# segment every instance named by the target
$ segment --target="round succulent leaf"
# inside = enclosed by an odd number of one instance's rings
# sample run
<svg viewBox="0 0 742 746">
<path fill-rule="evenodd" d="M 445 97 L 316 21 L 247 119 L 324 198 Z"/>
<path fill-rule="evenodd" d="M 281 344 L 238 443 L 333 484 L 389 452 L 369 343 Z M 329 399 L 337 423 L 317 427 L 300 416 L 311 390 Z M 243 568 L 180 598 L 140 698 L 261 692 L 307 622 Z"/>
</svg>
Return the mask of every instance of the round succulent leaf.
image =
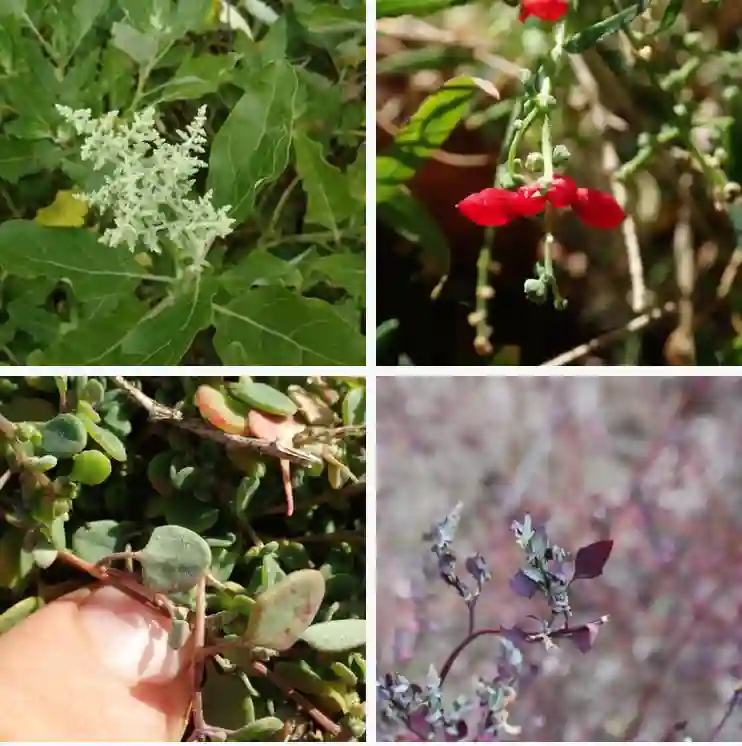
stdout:
<svg viewBox="0 0 742 746">
<path fill-rule="evenodd" d="M 267 384 L 243 380 L 236 383 L 228 383 L 227 387 L 232 396 L 242 402 L 269 414 L 288 416 L 295 414 L 298 408 L 294 401 L 280 391 Z"/>
<path fill-rule="evenodd" d="M 52 469 L 57 465 L 58 461 L 57 457 L 52 455 L 47 455 L 40 457 L 28 457 L 25 462 L 26 467 L 34 471 L 41 472 L 46 472 Z"/>
<path fill-rule="evenodd" d="M 213 664 L 208 664 L 206 680 L 202 690 L 203 708 L 206 721 L 216 726 L 230 730 L 242 728 L 254 720 L 254 709 L 250 693 L 240 677 L 233 674 L 222 674 L 217 672 Z"/>
<path fill-rule="evenodd" d="M 210 567 L 212 558 L 210 547 L 202 537 L 187 528 L 175 525 L 158 526 L 153 530 L 149 540 L 143 549 L 134 554 L 141 565 L 144 584 L 152 590 L 165 593 L 185 591 L 195 587 Z"/>
<path fill-rule="evenodd" d="M 129 521 L 120 522 L 109 519 L 88 522 L 76 530 L 72 535 L 70 539 L 71 548 L 75 555 L 88 562 L 95 564 L 105 557 L 125 550 L 128 541 L 137 531 L 137 524 Z"/>
<path fill-rule="evenodd" d="M 82 420 L 74 415 L 68 413 L 64 413 L 56 416 L 44 424 L 41 429 L 42 435 L 41 445 L 46 454 L 53 455 L 59 459 L 70 458 L 84 450 L 87 440 L 87 434 L 85 426 Z"/>
<path fill-rule="evenodd" d="M 106 454 L 96 450 L 86 450 L 74 456 L 74 460 L 73 467 L 70 474 L 70 479 L 86 485 L 98 485 L 102 483 L 110 476 L 112 469 L 110 460 Z"/>
<path fill-rule="evenodd" d="M 231 434 L 241 435 L 247 433 L 247 408 L 239 402 L 232 399 L 213 387 L 205 384 L 198 387 L 194 396 L 194 402 L 204 420 L 208 422 L 221 431 Z"/>
<path fill-rule="evenodd" d="M 88 402 L 82 399 L 77 406 L 76 414 L 83 419 L 88 419 L 97 424 L 101 422 L 101 417 L 92 405 Z"/>
<path fill-rule="evenodd" d="M 82 388 L 81 399 L 84 400 L 94 406 L 100 405 L 103 401 L 105 393 L 105 386 L 103 382 L 97 379 L 89 379 Z"/>
<path fill-rule="evenodd" d="M 274 716 L 267 716 L 254 721 L 230 734 L 229 741 L 252 742 L 265 742 L 271 740 L 274 735 L 283 729 L 284 725 L 283 721 Z"/>
<path fill-rule="evenodd" d="M 249 646 L 269 648 L 280 651 L 290 648 L 312 622 L 323 600 L 325 589 L 325 582 L 321 572 L 311 569 L 303 569 L 291 573 L 256 598 L 244 639 Z"/>
<path fill-rule="evenodd" d="M 103 450 L 109 457 L 120 462 L 126 462 L 127 456 L 125 446 L 119 438 L 107 429 L 103 428 L 86 418 L 84 421 L 85 428 L 90 436 Z"/>
<path fill-rule="evenodd" d="M 348 651 L 366 645 L 366 620 L 360 619 L 342 619 L 318 623 L 307 628 L 300 636 L 307 644 L 318 651 L 331 653 Z"/>
</svg>

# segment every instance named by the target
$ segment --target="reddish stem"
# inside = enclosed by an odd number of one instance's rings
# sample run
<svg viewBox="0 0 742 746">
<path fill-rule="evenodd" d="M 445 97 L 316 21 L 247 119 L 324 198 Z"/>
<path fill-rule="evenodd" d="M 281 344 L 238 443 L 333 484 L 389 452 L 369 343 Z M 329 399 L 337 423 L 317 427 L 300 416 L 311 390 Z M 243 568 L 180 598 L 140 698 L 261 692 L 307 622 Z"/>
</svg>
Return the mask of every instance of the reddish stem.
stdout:
<svg viewBox="0 0 742 746">
<path fill-rule="evenodd" d="M 499 628 L 484 628 L 471 633 L 452 651 L 442 668 L 440 674 L 440 683 L 443 684 L 456 660 L 466 647 L 477 638 L 484 635 L 500 635 L 503 629 Z"/>
</svg>

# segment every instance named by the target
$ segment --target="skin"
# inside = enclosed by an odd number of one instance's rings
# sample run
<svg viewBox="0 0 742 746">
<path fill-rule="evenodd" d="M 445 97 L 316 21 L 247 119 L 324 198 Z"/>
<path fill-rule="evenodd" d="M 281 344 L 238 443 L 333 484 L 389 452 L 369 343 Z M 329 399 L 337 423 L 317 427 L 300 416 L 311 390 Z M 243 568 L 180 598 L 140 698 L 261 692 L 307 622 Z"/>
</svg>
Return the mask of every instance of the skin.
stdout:
<svg viewBox="0 0 742 746">
<path fill-rule="evenodd" d="M 191 679 L 189 666 L 185 665 L 166 682 L 133 682 L 123 679 L 107 661 L 105 653 L 92 637 L 80 608 L 91 599 L 90 590 L 85 589 L 55 601 L 41 609 L 0 637 L 0 741 L 180 741 L 185 726 L 190 700 Z M 158 625 L 166 628 L 169 623 L 135 600 L 127 599 L 130 614 L 141 614 L 149 630 Z"/>
</svg>

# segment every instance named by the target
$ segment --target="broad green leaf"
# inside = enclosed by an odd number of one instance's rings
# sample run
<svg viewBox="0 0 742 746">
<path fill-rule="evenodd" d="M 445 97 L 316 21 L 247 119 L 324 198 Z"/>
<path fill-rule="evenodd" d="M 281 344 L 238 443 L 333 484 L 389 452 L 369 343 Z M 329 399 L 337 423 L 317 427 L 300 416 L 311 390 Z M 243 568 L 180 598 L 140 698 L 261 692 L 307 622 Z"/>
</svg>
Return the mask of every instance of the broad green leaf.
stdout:
<svg viewBox="0 0 742 746">
<path fill-rule="evenodd" d="M 229 54 L 215 55 L 204 54 L 200 56 L 185 59 L 176 72 L 151 95 L 147 97 L 148 103 L 172 101 L 186 99 L 197 99 L 217 91 L 219 87 L 230 81 L 232 71 L 237 61 L 237 56 Z"/>
<path fill-rule="evenodd" d="M 193 282 L 188 288 L 168 296 L 151 309 L 133 297 L 122 299 L 118 305 L 107 302 L 101 312 L 79 322 L 77 328 L 64 335 L 47 354 L 47 364 L 95 364 L 99 365 L 124 364 L 172 365 L 180 362 L 190 347 L 197 333 L 211 324 L 211 304 L 215 285 L 208 279 Z"/>
<path fill-rule="evenodd" d="M 152 590 L 165 593 L 186 591 L 194 587 L 208 570 L 211 563 L 211 551 L 207 543 L 196 533 L 180 526 L 167 525 L 154 528 L 146 546 L 134 554 L 142 567 L 143 580 L 146 586 Z"/>
<path fill-rule="evenodd" d="M 57 146 L 46 140 L 25 140 L 17 138 L 3 137 L 0 140 L 0 178 L 15 185 L 22 177 L 47 169 L 53 171 L 61 155 Z"/>
<path fill-rule="evenodd" d="M 281 59 L 263 67 L 260 75 L 252 78 L 250 87 L 232 109 L 227 119 L 215 136 L 211 146 L 208 180 L 208 188 L 213 190 L 213 201 L 218 206 L 231 205 L 231 216 L 242 223 L 254 210 L 256 193 L 259 187 L 276 179 L 287 168 L 299 86 L 297 74 L 288 61 Z"/>
<path fill-rule="evenodd" d="M 320 257 L 310 264 L 312 272 L 320 275 L 323 280 L 329 284 L 343 289 L 353 298 L 365 305 L 366 289 L 365 257 L 361 254 L 339 253 Z"/>
<path fill-rule="evenodd" d="M 96 563 L 107 556 L 124 550 L 128 541 L 137 529 L 137 525 L 131 521 L 120 522 L 108 519 L 87 522 L 72 534 L 70 542 L 72 550 L 79 558 L 91 563 Z"/>
<path fill-rule="evenodd" d="M 176 497 L 165 501 L 164 514 L 165 520 L 170 524 L 183 527 L 200 534 L 212 528 L 218 520 L 220 513 L 219 508 L 202 502 L 191 494 L 181 494 Z"/>
<path fill-rule="evenodd" d="M 147 276 L 129 252 L 112 249 L 99 243 L 94 234 L 84 229 L 70 228 L 51 228 L 26 220 L 10 220 L 0 225 L 0 265 L 5 271 L 24 278 L 46 277 L 69 280 L 78 299 L 84 301 L 115 296 L 131 296 L 139 282 Z"/>
<path fill-rule="evenodd" d="M 580 53 L 593 46 L 608 36 L 618 31 L 629 23 L 641 13 L 644 9 L 640 1 L 634 5 L 626 8 L 615 14 L 584 29 L 568 39 L 565 45 L 565 50 L 570 53 Z"/>
<path fill-rule="evenodd" d="M 87 433 L 83 421 L 74 415 L 67 413 L 58 415 L 43 425 L 41 446 L 46 453 L 61 459 L 70 458 L 84 450 L 87 441 Z"/>
<path fill-rule="evenodd" d="M 342 652 L 366 645 L 366 620 L 358 619 L 343 619 L 341 620 L 333 620 L 312 625 L 302 633 L 301 638 L 315 649 L 324 652 Z"/>
<path fill-rule="evenodd" d="M 219 282 L 224 289 L 232 295 L 237 295 L 254 286 L 281 284 L 287 287 L 299 287 L 302 283 L 302 276 L 300 271 L 294 264 L 265 251 L 256 249 L 251 251 L 242 259 L 219 276 Z"/>
<path fill-rule="evenodd" d="M 465 76 L 459 76 L 450 80 L 438 91 L 427 98 L 411 118 L 402 126 L 389 150 L 376 158 L 377 203 L 385 202 L 394 196 L 397 187 L 412 178 L 420 166 L 438 149 L 443 145 L 459 122 L 465 117 L 469 109 L 473 94 L 478 88 L 474 80 Z"/>
<path fill-rule="evenodd" d="M 157 54 L 158 48 L 157 38 L 152 34 L 145 34 L 126 23 L 114 22 L 111 29 L 112 33 L 112 43 L 140 65 L 144 65 L 153 60 Z"/>
<path fill-rule="evenodd" d="M 298 21 L 311 32 L 319 34 L 341 34 L 365 29 L 365 8 L 363 3 L 359 3 L 352 7 L 343 7 L 342 3 L 315 2 L 317 0 L 294 0 L 294 5 Z"/>
<path fill-rule="evenodd" d="M 449 244 L 446 237 L 436 221 L 422 203 L 418 201 L 406 186 L 400 185 L 388 200 L 378 205 L 378 216 L 381 221 L 394 229 L 401 236 L 420 247 L 420 261 L 423 266 L 438 277 L 449 273 L 451 260 Z"/>
<path fill-rule="evenodd" d="M 328 163 L 324 156 L 322 145 L 310 138 L 300 130 L 294 133 L 293 143 L 296 159 L 296 168 L 308 200 L 306 218 L 307 223 L 321 225 L 337 233 L 341 224 L 359 209 L 359 205 L 349 190 L 349 184 L 346 175 L 338 168 Z"/>
<path fill-rule="evenodd" d="M 330 304 L 318 299 L 300 297 L 281 287 L 251 289 L 226 305 L 214 305 L 215 347 L 224 365 L 248 364 L 297 365 L 362 365 L 365 357 L 365 342 L 360 330 L 348 324 L 340 313 Z"/>
<path fill-rule="evenodd" d="M 318 570 L 306 569 L 291 573 L 256 598 L 244 637 L 246 643 L 254 647 L 264 647 L 280 651 L 290 648 L 312 622 L 323 600 L 325 589 L 325 580 Z"/>
</svg>

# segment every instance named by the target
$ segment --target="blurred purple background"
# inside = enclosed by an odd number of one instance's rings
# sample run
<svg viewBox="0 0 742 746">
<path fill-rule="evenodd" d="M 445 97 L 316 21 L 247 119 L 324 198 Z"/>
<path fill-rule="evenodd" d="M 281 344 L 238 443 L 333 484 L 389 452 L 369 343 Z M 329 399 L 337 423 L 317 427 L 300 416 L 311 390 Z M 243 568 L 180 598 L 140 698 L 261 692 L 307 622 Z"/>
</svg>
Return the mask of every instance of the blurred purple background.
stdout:
<svg viewBox="0 0 742 746">
<path fill-rule="evenodd" d="M 535 644 L 524 649 L 529 666 L 509 720 L 524 729 L 517 740 L 558 741 L 583 740 L 709 740 L 742 676 L 742 381 L 731 378 L 582 377 L 578 378 L 379 378 L 378 382 L 377 613 L 379 672 L 396 671 L 421 682 L 431 662 L 438 668 L 466 632 L 466 608 L 451 588 L 423 580 L 423 566 L 430 556 L 420 535 L 461 500 L 465 505 L 455 547 L 461 559 L 477 550 L 484 554 L 494 575 L 478 604 L 477 627 L 512 624 L 530 613 L 547 614 L 543 601 L 518 599 L 506 583 L 522 560 L 508 526 L 529 511 L 534 519 L 545 520 L 551 540 L 569 550 L 610 535 L 616 542 L 602 578 L 578 582 L 570 592 L 576 623 L 610 613 L 591 653 L 583 654 L 565 643 L 549 653 Z M 471 687 L 472 676 L 491 674 L 497 643 L 490 636 L 474 643 L 456 664 L 444 690 L 451 697 Z M 717 741 L 742 740 L 742 704 L 715 737 Z M 687 720 L 686 730 L 672 728 Z"/>
</svg>

